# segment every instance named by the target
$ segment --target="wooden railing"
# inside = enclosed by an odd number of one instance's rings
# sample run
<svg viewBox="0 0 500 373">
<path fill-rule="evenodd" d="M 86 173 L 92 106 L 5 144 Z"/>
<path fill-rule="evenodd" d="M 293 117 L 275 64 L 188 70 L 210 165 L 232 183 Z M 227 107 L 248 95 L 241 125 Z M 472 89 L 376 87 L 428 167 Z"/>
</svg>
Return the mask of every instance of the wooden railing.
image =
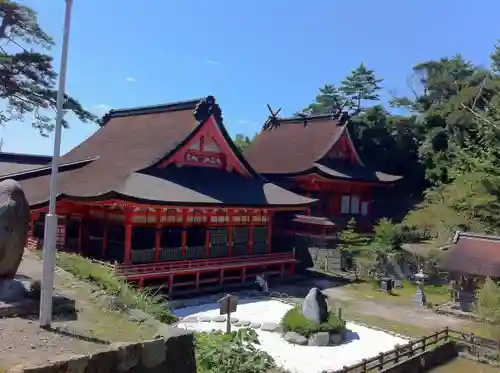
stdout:
<svg viewBox="0 0 500 373">
<path fill-rule="evenodd" d="M 120 264 L 115 267 L 115 273 L 121 277 L 126 276 L 153 273 L 161 273 L 178 270 L 178 271 L 190 269 L 194 269 L 206 267 L 212 267 L 234 265 L 257 262 L 265 264 L 272 262 L 290 262 L 295 260 L 293 251 L 288 253 L 276 253 L 264 255 L 253 255 L 207 259 L 184 260 L 180 261 L 162 262 L 143 264 Z"/>
<path fill-rule="evenodd" d="M 393 349 L 389 351 L 381 353 L 374 357 L 361 360 L 360 362 L 350 366 L 345 366 L 341 369 L 332 373 L 364 373 L 381 371 L 405 360 L 411 359 L 419 354 L 433 349 L 439 345 L 448 341 L 455 341 L 461 345 L 477 348 L 483 348 L 492 351 L 498 351 L 499 343 L 496 341 L 476 336 L 472 333 L 464 333 L 446 328 L 433 334 L 411 341 L 404 345 L 398 345 Z"/>
<path fill-rule="evenodd" d="M 448 340 L 449 336 L 449 330 L 445 329 L 428 336 L 423 337 L 417 340 L 411 341 L 404 345 L 398 345 L 393 349 L 389 351 L 381 353 L 374 357 L 362 360 L 358 363 L 350 366 L 345 366 L 341 369 L 334 372 L 335 373 L 364 373 L 380 371 L 400 362 L 411 358 L 416 355 L 434 348 L 438 344 Z"/>
</svg>

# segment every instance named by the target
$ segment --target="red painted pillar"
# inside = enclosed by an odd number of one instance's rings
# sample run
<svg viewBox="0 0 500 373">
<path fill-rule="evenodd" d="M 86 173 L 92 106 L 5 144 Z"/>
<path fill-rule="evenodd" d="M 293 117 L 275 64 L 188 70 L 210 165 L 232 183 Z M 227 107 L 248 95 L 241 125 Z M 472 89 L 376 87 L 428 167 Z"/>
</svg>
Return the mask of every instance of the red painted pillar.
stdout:
<svg viewBox="0 0 500 373">
<path fill-rule="evenodd" d="M 232 216 L 232 212 L 230 209 L 228 212 L 228 256 L 232 256 L 233 254 L 233 228 L 232 223 L 233 225 Z"/>
<path fill-rule="evenodd" d="M 248 240 L 248 254 L 250 254 L 252 253 L 253 239 L 254 227 L 253 222 L 250 222 Z M 252 216 L 250 216 L 250 219 L 252 219 Z"/>
<path fill-rule="evenodd" d="M 182 256 L 185 258 L 187 255 L 187 210 L 185 209 L 182 210 L 183 218 L 183 229 L 181 235 L 181 246 Z"/>
<path fill-rule="evenodd" d="M 79 220 L 78 237 L 78 254 L 80 254 L 82 253 L 82 249 L 83 231 L 83 218 L 80 218 Z"/>
<path fill-rule="evenodd" d="M 154 257 L 154 261 L 157 262 L 159 261 L 160 248 L 161 244 L 162 232 L 162 227 L 160 221 L 160 217 L 161 216 L 157 215 L 157 220 L 155 228 L 155 240 Z"/>
<path fill-rule="evenodd" d="M 267 243 L 267 249 L 268 253 L 271 253 L 272 249 L 271 247 L 272 235 L 272 225 L 273 213 L 270 211 L 268 211 L 268 227 L 266 243 Z"/>
<path fill-rule="evenodd" d="M 132 217 L 130 212 L 127 212 L 125 218 L 125 235 L 124 256 L 124 264 L 130 264 L 131 262 L 131 253 L 132 247 L 131 249 L 132 233 Z"/>
<path fill-rule="evenodd" d="M 205 254 L 206 258 L 209 258 L 210 256 L 210 233 L 209 226 L 207 225 L 205 233 Z"/>
<path fill-rule="evenodd" d="M 104 212 L 103 232 L 102 245 L 102 250 L 101 254 L 103 258 L 105 257 L 107 249 L 108 237 L 108 221 L 107 214 L 108 213 Z"/>
</svg>

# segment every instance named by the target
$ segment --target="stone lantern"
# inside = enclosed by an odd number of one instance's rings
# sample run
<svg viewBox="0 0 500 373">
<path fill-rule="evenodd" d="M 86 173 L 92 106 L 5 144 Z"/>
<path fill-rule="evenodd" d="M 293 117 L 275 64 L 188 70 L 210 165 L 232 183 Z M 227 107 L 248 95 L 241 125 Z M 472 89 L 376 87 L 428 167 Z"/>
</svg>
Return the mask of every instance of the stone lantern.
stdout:
<svg viewBox="0 0 500 373">
<path fill-rule="evenodd" d="M 425 305 L 426 303 L 426 297 L 424 291 L 424 282 L 428 277 L 429 276 L 424 273 L 422 267 L 416 275 L 415 273 L 415 277 L 417 286 L 417 292 L 415 296 L 413 298 L 413 302 L 419 305 Z"/>
</svg>

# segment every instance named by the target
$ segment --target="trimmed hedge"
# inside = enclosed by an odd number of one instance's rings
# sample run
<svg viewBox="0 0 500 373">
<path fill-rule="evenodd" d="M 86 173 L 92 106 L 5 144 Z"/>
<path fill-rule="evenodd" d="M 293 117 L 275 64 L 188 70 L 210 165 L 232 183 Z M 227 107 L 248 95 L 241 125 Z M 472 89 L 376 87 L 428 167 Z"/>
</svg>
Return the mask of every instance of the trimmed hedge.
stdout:
<svg viewBox="0 0 500 373">
<path fill-rule="evenodd" d="M 281 321 L 281 326 L 284 332 L 293 331 L 305 337 L 308 337 L 315 333 L 322 332 L 341 333 L 345 328 L 345 321 L 339 318 L 337 314 L 333 312 L 329 312 L 327 321 L 319 324 L 313 322 L 307 319 L 302 313 L 301 306 L 296 306 L 284 315 Z"/>
</svg>

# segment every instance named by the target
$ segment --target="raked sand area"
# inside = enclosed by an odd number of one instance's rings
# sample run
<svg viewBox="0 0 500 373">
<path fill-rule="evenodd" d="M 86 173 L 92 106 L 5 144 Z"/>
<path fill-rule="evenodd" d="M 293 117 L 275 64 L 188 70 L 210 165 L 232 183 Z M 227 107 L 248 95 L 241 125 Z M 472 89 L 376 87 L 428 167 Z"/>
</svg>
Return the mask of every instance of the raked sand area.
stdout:
<svg viewBox="0 0 500 373">
<path fill-rule="evenodd" d="M 257 330 L 261 345 L 258 347 L 268 352 L 275 360 L 277 365 L 292 372 L 303 373 L 312 373 L 325 371 L 334 371 L 356 363 L 364 358 L 368 358 L 392 349 L 397 344 L 403 345 L 409 341 L 390 334 L 348 322 L 347 327 L 350 331 L 347 336 L 347 340 L 342 345 L 321 347 L 309 346 L 302 346 L 291 344 L 283 340 L 280 333 Z M 240 300 L 236 312 L 231 315 L 237 319 L 261 324 L 266 323 L 274 323 L 279 324 L 283 315 L 293 306 L 276 300 Z M 225 330 L 226 322 L 208 322 L 199 320 L 219 316 L 219 304 L 215 303 L 207 304 L 183 308 L 176 310 L 175 314 L 181 318 L 190 316 L 185 321 L 181 320 L 178 326 L 189 330 L 196 331 Z"/>
</svg>

